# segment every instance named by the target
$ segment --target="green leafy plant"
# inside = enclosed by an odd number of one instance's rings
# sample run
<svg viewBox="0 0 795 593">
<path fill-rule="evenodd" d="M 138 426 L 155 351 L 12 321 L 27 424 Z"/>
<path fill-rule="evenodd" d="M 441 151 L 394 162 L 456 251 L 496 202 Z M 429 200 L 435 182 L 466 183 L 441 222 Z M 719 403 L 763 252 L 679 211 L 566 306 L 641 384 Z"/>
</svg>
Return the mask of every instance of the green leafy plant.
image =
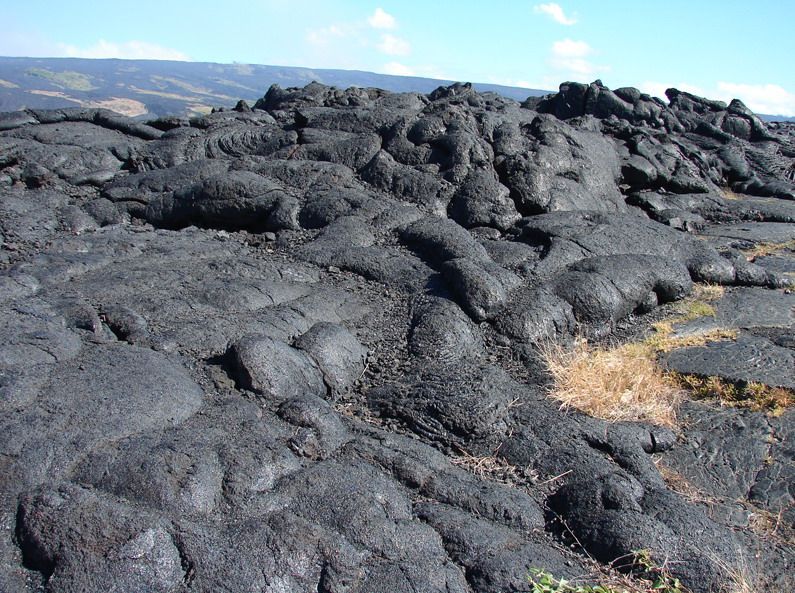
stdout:
<svg viewBox="0 0 795 593">
<path fill-rule="evenodd" d="M 609 586 L 603 585 L 581 585 L 577 586 L 571 585 L 564 579 L 556 579 L 547 571 L 532 569 L 533 575 L 530 579 L 530 583 L 533 586 L 532 593 L 631 593 L 625 590 L 620 591 Z"/>
<path fill-rule="evenodd" d="M 633 578 L 629 578 L 625 575 L 606 574 L 604 583 L 594 585 L 586 584 L 576 584 L 569 580 L 556 578 L 549 572 L 539 569 L 531 569 L 530 583 L 532 587 L 531 593 L 690 593 L 685 587 L 662 566 L 658 566 L 653 560 L 648 550 L 635 550 L 631 556 L 631 560 L 629 564 Z"/>
<path fill-rule="evenodd" d="M 633 552 L 635 564 L 642 578 L 651 582 L 651 590 L 663 593 L 686 593 L 678 578 L 672 577 L 664 567 L 657 566 L 653 561 L 649 550 L 638 550 Z"/>
</svg>

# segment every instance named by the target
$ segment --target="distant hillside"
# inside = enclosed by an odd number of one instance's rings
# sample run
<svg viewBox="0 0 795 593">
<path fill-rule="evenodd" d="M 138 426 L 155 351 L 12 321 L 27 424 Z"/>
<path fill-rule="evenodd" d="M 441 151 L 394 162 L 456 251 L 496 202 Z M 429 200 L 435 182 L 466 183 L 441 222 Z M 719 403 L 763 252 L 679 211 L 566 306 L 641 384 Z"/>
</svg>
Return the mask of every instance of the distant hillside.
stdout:
<svg viewBox="0 0 795 593">
<path fill-rule="evenodd" d="M 214 106 L 233 106 L 240 98 L 252 102 L 263 96 L 271 84 L 276 83 L 283 87 L 303 86 L 312 81 L 342 88 L 353 86 L 381 88 L 397 92 L 413 91 L 426 93 L 454 81 L 377 74 L 368 72 L 257 65 L 141 60 L 0 57 L 0 111 L 10 111 L 28 108 L 58 108 L 68 106 L 104 107 L 132 116 L 192 115 L 207 112 Z M 475 83 L 474 87 L 480 91 L 493 91 L 521 102 L 529 96 L 545 95 L 551 91 Z"/>
<path fill-rule="evenodd" d="M 762 120 L 770 122 L 795 122 L 795 117 L 776 115 L 757 114 Z"/>
</svg>

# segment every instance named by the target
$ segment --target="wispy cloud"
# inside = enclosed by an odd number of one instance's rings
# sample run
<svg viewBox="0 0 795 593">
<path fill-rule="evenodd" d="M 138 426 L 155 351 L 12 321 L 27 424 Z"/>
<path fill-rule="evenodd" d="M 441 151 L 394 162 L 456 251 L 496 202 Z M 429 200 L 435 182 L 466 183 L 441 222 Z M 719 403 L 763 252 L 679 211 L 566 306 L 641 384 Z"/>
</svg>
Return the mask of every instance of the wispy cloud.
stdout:
<svg viewBox="0 0 795 593">
<path fill-rule="evenodd" d="M 323 27 L 307 30 L 305 35 L 309 58 L 315 67 L 342 67 L 354 69 L 378 69 L 374 62 L 379 54 L 395 58 L 406 57 L 412 54 L 412 45 L 405 37 L 398 35 L 399 25 L 395 17 L 379 7 L 368 16 L 363 15 L 359 20 L 331 23 Z M 411 76 L 415 71 L 415 66 L 409 66 L 394 60 L 381 69 L 389 73 L 404 73 Z"/>
<path fill-rule="evenodd" d="M 142 41 L 134 40 L 118 43 L 101 39 L 92 46 L 83 48 L 73 45 L 59 44 L 60 55 L 67 57 L 90 58 L 144 59 L 184 61 L 190 61 L 190 56 L 178 50 Z"/>
<path fill-rule="evenodd" d="M 344 26 L 334 24 L 329 26 L 307 31 L 306 36 L 306 41 L 313 45 L 323 45 L 327 44 L 333 40 L 346 37 L 351 33 Z"/>
<path fill-rule="evenodd" d="M 553 43 L 549 63 L 558 74 L 577 79 L 590 79 L 600 72 L 605 72 L 610 69 L 605 66 L 600 66 L 593 63 L 588 59 L 594 52 L 593 48 L 585 41 L 578 41 L 567 38 Z"/>
<path fill-rule="evenodd" d="M 735 98 L 740 99 L 754 112 L 772 115 L 795 116 L 795 94 L 776 84 L 750 84 L 719 81 L 715 87 L 707 88 L 682 82 L 674 83 L 667 83 L 652 81 L 647 81 L 639 85 L 640 90 L 654 96 L 665 99 L 665 90 L 673 88 L 711 99 L 718 99 L 728 103 Z"/>
<path fill-rule="evenodd" d="M 377 29 L 393 29 L 397 28 L 396 18 L 382 9 L 379 6 L 370 17 L 368 17 L 367 21 L 370 26 Z"/>
<path fill-rule="evenodd" d="M 562 7 L 556 3 L 548 3 L 534 6 L 534 12 L 540 14 L 544 14 L 548 16 L 558 23 L 563 25 L 570 26 L 576 24 L 577 20 L 566 15 Z"/>
<path fill-rule="evenodd" d="M 777 84 L 764 84 L 758 85 L 724 82 L 717 82 L 718 97 L 728 102 L 733 98 L 737 98 L 744 102 L 754 112 L 774 115 L 795 116 L 795 95 Z"/>
<path fill-rule="evenodd" d="M 377 49 L 383 53 L 392 56 L 408 56 L 411 52 L 411 46 L 409 42 L 402 38 L 394 36 L 390 34 L 384 34 L 381 38 L 381 42 L 377 45 Z"/>
<path fill-rule="evenodd" d="M 554 42 L 552 48 L 553 55 L 562 59 L 567 59 L 584 58 L 593 52 L 593 50 L 587 42 L 574 40 L 567 38 L 562 40 Z"/>
</svg>

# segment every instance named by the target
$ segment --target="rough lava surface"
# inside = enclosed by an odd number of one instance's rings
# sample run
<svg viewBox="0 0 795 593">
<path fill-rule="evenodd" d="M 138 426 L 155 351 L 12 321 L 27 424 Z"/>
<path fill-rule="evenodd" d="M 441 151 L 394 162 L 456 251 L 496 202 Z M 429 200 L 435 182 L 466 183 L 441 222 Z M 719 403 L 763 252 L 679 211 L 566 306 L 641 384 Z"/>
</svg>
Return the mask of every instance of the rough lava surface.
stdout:
<svg viewBox="0 0 795 593">
<path fill-rule="evenodd" d="M 531 568 L 597 581 L 604 566 L 643 547 L 696 593 L 721 592 L 728 567 L 741 566 L 769 592 L 795 589 L 793 410 L 774 415 L 689 401 L 676 431 L 638 422 L 610 423 L 561 408 L 546 395 L 549 380 L 534 348 L 542 340 L 607 339 L 639 327 L 701 282 L 726 286 L 714 316 L 691 323 L 735 328 L 737 340 L 672 351 L 662 363 L 688 373 L 793 389 L 794 348 L 795 127 L 762 124 L 739 100 L 727 105 L 670 89 L 668 104 L 629 88 L 612 91 L 599 83 L 562 85 L 558 93 L 522 104 L 458 84 L 425 95 L 311 85 L 294 89 L 271 88 L 261 100 L 191 120 L 172 117 L 141 123 L 98 109 L 0 113 L 0 407 L 0 590 L 21 592 L 150 592 L 489 593 L 526 591 Z M 689 495 L 662 478 L 661 466 L 675 469 L 700 495 Z M 744 250 L 765 245 L 769 248 L 750 262 Z"/>
</svg>

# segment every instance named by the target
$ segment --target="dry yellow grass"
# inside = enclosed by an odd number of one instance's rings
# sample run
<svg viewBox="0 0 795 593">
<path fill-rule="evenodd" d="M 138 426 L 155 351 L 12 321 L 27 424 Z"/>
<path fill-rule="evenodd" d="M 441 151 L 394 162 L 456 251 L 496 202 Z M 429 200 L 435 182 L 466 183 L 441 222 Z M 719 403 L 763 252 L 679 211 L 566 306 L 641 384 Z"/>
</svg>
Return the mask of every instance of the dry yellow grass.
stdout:
<svg viewBox="0 0 795 593">
<path fill-rule="evenodd" d="M 715 328 L 696 333 L 674 336 L 674 326 L 703 317 L 716 317 L 716 311 L 710 303 L 718 300 L 724 296 L 725 290 L 723 286 L 711 284 L 696 284 L 691 295 L 686 299 L 676 304 L 674 309 L 676 314 L 662 321 L 652 324 L 654 333 L 646 339 L 644 343 L 657 353 L 668 352 L 674 349 L 695 346 L 701 346 L 711 342 L 737 339 L 738 331 L 733 329 Z"/>
<path fill-rule="evenodd" d="M 463 451 L 459 457 L 450 457 L 450 462 L 454 465 L 466 470 L 480 478 L 489 480 L 504 484 L 516 484 L 526 481 L 526 472 L 495 455 L 479 456 L 475 456 Z"/>
<path fill-rule="evenodd" d="M 644 343 L 652 350 L 657 353 L 665 353 L 675 349 L 689 347 L 702 346 L 712 342 L 735 340 L 738 335 L 738 331 L 734 329 L 730 329 L 716 328 L 697 333 L 674 336 L 672 322 L 661 322 L 654 325 L 655 333 L 647 338 Z"/>
<path fill-rule="evenodd" d="M 745 557 L 741 550 L 738 549 L 734 563 L 730 563 L 716 555 L 710 557 L 711 562 L 724 574 L 724 582 L 722 588 L 720 589 L 721 593 L 768 593 L 770 590 L 767 585 L 751 574 L 751 570 Z"/>
<path fill-rule="evenodd" d="M 698 398 L 718 399 L 722 404 L 743 406 L 776 414 L 795 404 L 795 394 L 789 390 L 752 383 L 741 387 L 714 377 L 704 379 L 664 371 L 657 363 L 658 355 L 675 349 L 705 345 L 712 342 L 736 339 L 738 333 L 736 329 L 716 328 L 690 334 L 674 335 L 674 325 L 705 316 L 715 316 L 715 310 L 709 303 L 723 297 L 723 287 L 699 284 L 690 298 L 676 305 L 674 316 L 652 325 L 654 332 L 643 341 L 610 348 L 590 346 L 585 339 L 576 339 L 573 347 L 566 348 L 556 343 L 544 343 L 536 346 L 554 382 L 549 389 L 549 396 L 560 402 L 562 408 L 575 408 L 595 417 L 611 421 L 643 421 L 673 427 L 676 423 L 676 409 L 686 391 Z"/>
<path fill-rule="evenodd" d="M 640 420 L 666 426 L 673 426 L 676 422 L 676 408 L 682 396 L 682 389 L 665 374 L 655 362 L 652 350 L 646 344 L 630 344 L 611 349 L 591 347 L 586 340 L 579 339 L 571 350 L 556 344 L 545 344 L 539 348 L 546 365 L 554 380 L 554 387 L 550 389 L 550 396 L 560 402 L 562 408 L 575 408 L 594 416 L 610 421 L 627 421 Z"/>
<path fill-rule="evenodd" d="M 745 197 L 743 195 L 736 192 L 727 187 L 721 189 L 721 193 L 723 198 L 729 200 L 741 200 Z"/>
<path fill-rule="evenodd" d="M 700 377 L 689 375 L 671 374 L 673 378 L 697 399 L 713 399 L 724 405 L 749 408 L 755 411 L 766 411 L 775 415 L 782 412 L 787 408 L 795 404 L 795 392 L 786 388 L 768 386 L 761 383 L 751 382 L 741 385 L 726 381 L 718 377 Z"/>
<path fill-rule="evenodd" d="M 61 91 L 31 90 L 29 93 L 44 96 L 55 97 L 76 103 L 83 107 L 108 109 L 129 117 L 133 117 L 146 114 L 147 110 L 146 105 L 139 101 L 131 99 L 114 97 L 105 100 L 97 101 L 87 101 L 72 97 Z"/>
<path fill-rule="evenodd" d="M 696 283 L 693 287 L 692 298 L 699 300 L 710 302 L 718 300 L 724 296 L 725 292 L 725 287 L 721 285 L 709 283 Z"/>
<path fill-rule="evenodd" d="M 199 103 L 189 103 L 187 106 L 190 115 L 194 116 L 198 116 L 210 114 L 212 110 L 211 106 Z"/>
<path fill-rule="evenodd" d="M 787 526 L 787 523 L 783 521 L 783 507 L 776 513 L 761 509 L 752 507 L 753 511 L 750 517 L 748 526 L 751 531 L 765 537 L 770 537 L 784 544 L 790 546 L 795 545 L 795 534 L 793 529 Z"/>
<path fill-rule="evenodd" d="M 110 97 L 109 99 L 93 102 L 84 102 L 82 106 L 108 109 L 129 117 L 134 117 L 144 115 L 148 112 L 145 104 L 136 100 L 126 98 Z"/>
<path fill-rule="evenodd" d="M 691 502 L 710 505 L 719 504 L 719 502 L 716 498 L 709 495 L 693 485 L 680 473 L 664 464 L 661 459 L 656 459 L 655 465 L 669 489 L 677 493 Z"/>
<path fill-rule="evenodd" d="M 752 261 L 759 257 L 768 256 L 775 253 L 786 250 L 791 250 L 795 251 L 795 240 L 777 243 L 761 243 L 755 244 L 752 248 L 744 250 L 743 251 L 747 260 Z"/>
</svg>

